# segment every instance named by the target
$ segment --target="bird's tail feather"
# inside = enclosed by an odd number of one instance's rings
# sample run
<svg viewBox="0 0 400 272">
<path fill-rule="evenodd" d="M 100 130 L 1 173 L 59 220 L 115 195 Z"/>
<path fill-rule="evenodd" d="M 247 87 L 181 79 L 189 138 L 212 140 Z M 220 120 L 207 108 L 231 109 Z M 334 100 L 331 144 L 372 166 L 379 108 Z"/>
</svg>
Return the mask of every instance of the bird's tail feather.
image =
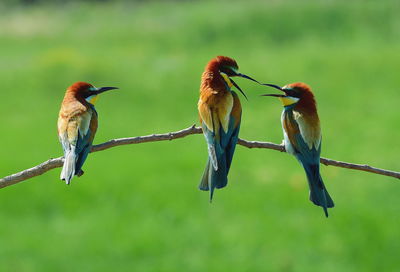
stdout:
<svg viewBox="0 0 400 272">
<path fill-rule="evenodd" d="M 71 146 L 71 149 L 66 152 L 64 158 L 65 156 L 64 161 L 63 168 L 61 172 L 60 178 L 61 180 L 65 180 L 66 184 L 70 184 L 70 180 L 72 179 L 75 174 L 75 168 L 77 157 L 75 153 L 75 146 Z"/>
<path fill-rule="evenodd" d="M 309 164 L 303 164 L 304 168 L 306 172 L 309 186 L 310 190 L 310 199 L 315 205 L 320 206 L 324 209 L 325 216 L 328 217 L 328 213 L 327 208 L 331 208 L 334 207 L 334 203 L 327 190 L 320 175 L 319 170 L 319 165 Z"/>
<path fill-rule="evenodd" d="M 203 173 L 199 187 L 200 190 L 207 191 L 209 190 L 209 175 L 210 163 L 210 159 L 208 159 L 207 162 L 205 169 Z"/>
<path fill-rule="evenodd" d="M 212 201 L 215 188 L 219 189 L 224 187 L 226 186 L 228 181 L 227 176 L 227 167 L 226 158 L 225 154 L 221 154 L 223 155 L 218 157 L 218 168 L 216 171 L 211 162 L 209 157 L 199 186 L 199 190 L 210 191 L 210 202 Z"/>
</svg>

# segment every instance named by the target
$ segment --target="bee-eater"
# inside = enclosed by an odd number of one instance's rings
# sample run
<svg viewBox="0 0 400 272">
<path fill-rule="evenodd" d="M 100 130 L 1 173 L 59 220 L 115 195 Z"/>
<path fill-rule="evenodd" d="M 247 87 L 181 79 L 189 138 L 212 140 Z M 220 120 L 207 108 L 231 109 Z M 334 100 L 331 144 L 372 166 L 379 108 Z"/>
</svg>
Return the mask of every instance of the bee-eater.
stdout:
<svg viewBox="0 0 400 272">
<path fill-rule="evenodd" d="M 282 87 L 271 84 L 263 84 L 277 89 L 285 93 L 283 94 L 267 94 L 263 96 L 269 96 L 278 97 L 283 104 L 284 108 L 281 119 L 284 137 L 285 148 L 288 153 L 293 154 L 302 165 L 306 173 L 310 190 L 310 199 L 314 204 L 322 207 L 327 218 L 328 214 L 327 208 L 333 208 L 334 204 L 324 184 L 320 174 L 321 134 L 319 116 L 318 118 L 316 103 L 314 95 L 309 86 L 304 83 L 293 83 Z"/>
<path fill-rule="evenodd" d="M 83 174 L 82 167 L 91 149 L 93 140 L 98 126 L 98 115 L 95 109 L 94 105 L 97 99 L 98 94 L 102 93 L 109 90 L 118 89 L 115 87 L 108 87 L 96 88 L 91 84 L 83 82 L 76 82 L 67 89 L 64 98 L 62 102 L 58 120 L 58 135 L 64 151 L 64 163 L 60 178 L 61 180 L 65 180 L 66 184 L 69 184 L 74 175 L 80 176 Z"/>
<path fill-rule="evenodd" d="M 199 115 L 202 128 L 208 147 L 208 159 L 205 170 L 202 177 L 199 189 L 207 191 L 210 190 L 210 201 L 212 201 L 213 193 L 215 188 L 224 188 L 227 184 L 227 176 L 230 168 L 238 137 L 240 127 L 242 111 L 240 101 L 237 94 L 231 88 L 234 86 L 246 97 L 244 93 L 236 83 L 232 79 L 232 77 L 239 76 L 255 81 L 255 80 L 245 75 L 238 72 L 238 66 L 235 60 L 224 56 L 218 56 L 210 61 L 205 68 L 201 78 L 200 97 L 198 104 Z"/>
</svg>

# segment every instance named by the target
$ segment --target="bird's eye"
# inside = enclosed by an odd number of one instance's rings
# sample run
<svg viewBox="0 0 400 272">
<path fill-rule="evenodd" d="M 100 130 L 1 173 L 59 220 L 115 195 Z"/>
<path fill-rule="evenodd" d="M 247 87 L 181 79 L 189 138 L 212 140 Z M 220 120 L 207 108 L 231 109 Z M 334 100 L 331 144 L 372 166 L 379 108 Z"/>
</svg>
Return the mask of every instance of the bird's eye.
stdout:
<svg viewBox="0 0 400 272">
<path fill-rule="evenodd" d="M 292 88 L 288 89 L 285 89 L 285 93 L 290 96 L 295 97 L 299 97 L 299 93 L 294 89 L 290 89 Z"/>
<path fill-rule="evenodd" d="M 234 76 L 235 74 L 234 70 L 230 67 L 226 66 L 224 66 L 219 70 L 222 72 L 228 75 L 229 76 Z"/>
</svg>

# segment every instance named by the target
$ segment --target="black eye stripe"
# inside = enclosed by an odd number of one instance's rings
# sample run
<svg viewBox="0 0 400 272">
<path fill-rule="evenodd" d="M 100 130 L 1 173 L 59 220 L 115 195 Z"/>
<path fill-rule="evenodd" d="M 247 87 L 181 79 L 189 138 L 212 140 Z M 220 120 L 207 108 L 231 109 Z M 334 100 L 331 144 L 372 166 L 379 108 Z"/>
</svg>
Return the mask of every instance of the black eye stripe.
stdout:
<svg viewBox="0 0 400 272">
<path fill-rule="evenodd" d="M 223 66 L 222 68 L 221 66 L 220 72 L 222 72 L 228 75 L 228 76 L 232 76 L 236 74 L 235 73 L 232 69 L 231 67 L 227 66 Z"/>
<path fill-rule="evenodd" d="M 296 97 L 296 98 L 300 98 L 301 94 L 301 92 L 300 94 L 297 90 L 293 89 L 289 88 L 291 89 L 283 89 L 285 93 L 289 96 Z"/>
</svg>

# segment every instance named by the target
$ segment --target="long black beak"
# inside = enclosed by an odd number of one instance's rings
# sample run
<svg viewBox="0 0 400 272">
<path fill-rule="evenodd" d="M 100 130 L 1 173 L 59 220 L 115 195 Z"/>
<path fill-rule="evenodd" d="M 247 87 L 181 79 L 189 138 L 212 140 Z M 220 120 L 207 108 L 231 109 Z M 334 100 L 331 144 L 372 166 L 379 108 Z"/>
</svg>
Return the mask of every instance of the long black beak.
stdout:
<svg viewBox="0 0 400 272">
<path fill-rule="evenodd" d="M 259 83 L 262 85 L 274 88 L 279 90 L 283 92 L 285 92 L 282 88 L 277 85 L 273 84 L 263 83 Z M 287 95 L 279 94 L 263 94 L 260 96 L 267 96 L 280 97 L 284 97 Z"/>
<path fill-rule="evenodd" d="M 260 82 L 254 79 L 249 76 L 239 73 L 237 73 L 236 76 L 242 77 L 253 81 L 259 84 L 262 84 Z"/>
<path fill-rule="evenodd" d="M 246 95 L 242 90 L 232 79 L 231 77 L 230 79 L 232 83 L 243 95 L 246 99 L 247 101 L 248 99 Z"/>
<path fill-rule="evenodd" d="M 249 76 L 245 75 L 241 73 L 237 73 L 234 75 L 232 76 L 237 76 L 245 78 L 255 82 L 259 84 L 261 84 L 261 83 L 254 79 Z M 247 101 L 248 99 L 246 95 L 242 90 L 232 79 L 231 77 L 230 79 L 235 87 L 241 92 L 246 99 Z"/>
<path fill-rule="evenodd" d="M 102 88 L 98 88 L 95 92 L 96 95 L 110 90 L 119 89 L 116 87 L 100 87 Z"/>
<path fill-rule="evenodd" d="M 260 96 L 264 96 L 279 97 L 287 97 L 285 95 L 277 94 L 264 94 Z"/>
<path fill-rule="evenodd" d="M 280 86 L 272 84 L 260 84 L 262 85 L 271 87 L 279 90 L 284 92 L 284 91 Z M 275 94 L 265 94 L 260 96 L 265 96 L 280 97 L 284 97 L 287 95 Z"/>
<path fill-rule="evenodd" d="M 272 84 L 268 84 L 262 83 L 263 84 L 259 83 L 262 85 L 268 86 L 279 90 L 282 91 L 284 91 L 280 86 Z"/>
</svg>

